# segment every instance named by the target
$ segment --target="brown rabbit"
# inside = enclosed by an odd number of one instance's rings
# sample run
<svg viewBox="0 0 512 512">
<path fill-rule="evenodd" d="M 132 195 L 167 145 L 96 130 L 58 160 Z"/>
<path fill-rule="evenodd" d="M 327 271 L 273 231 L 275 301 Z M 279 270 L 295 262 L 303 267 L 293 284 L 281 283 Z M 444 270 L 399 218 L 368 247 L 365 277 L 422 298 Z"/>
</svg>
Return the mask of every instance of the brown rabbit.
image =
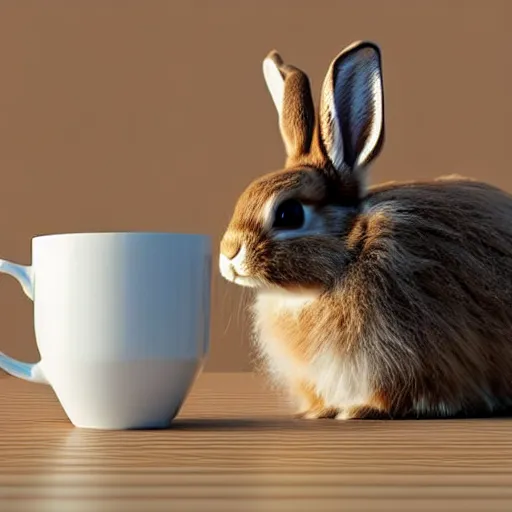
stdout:
<svg viewBox="0 0 512 512">
<path fill-rule="evenodd" d="M 367 167 L 381 151 L 384 138 L 383 90 L 380 49 L 371 42 L 358 42 L 343 50 L 330 65 L 322 90 L 318 114 L 316 118 L 308 77 L 273 52 L 264 60 L 264 75 L 279 116 L 279 124 L 287 155 L 285 169 L 259 177 L 242 193 L 221 244 L 220 271 L 228 281 L 255 288 L 254 323 L 257 344 L 273 375 L 299 400 L 301 417 L 349 419 L 486 415 L 504 410 L 512 404 L 512 196 L 490 185 L 456 176 L 423 182 L 390 183 L 366 188 Z"/>
</svg>

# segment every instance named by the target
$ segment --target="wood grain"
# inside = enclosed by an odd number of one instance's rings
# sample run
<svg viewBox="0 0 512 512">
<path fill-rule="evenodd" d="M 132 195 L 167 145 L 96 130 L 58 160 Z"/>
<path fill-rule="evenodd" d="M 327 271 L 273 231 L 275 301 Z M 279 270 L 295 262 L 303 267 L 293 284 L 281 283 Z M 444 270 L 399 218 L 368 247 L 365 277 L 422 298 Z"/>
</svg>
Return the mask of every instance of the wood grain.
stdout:
<svg viewBox="0 0 512 512">
<path fill-rule="evenodd" d="M 68 421 L 50 388 L 5 377 L 0 379 L 0 510 L 77 511 L 93 510 L 160 511 L 218 510 L 227 511 L 293 510 L 422 510 L 512 511 L 512 423 L 511 419 L 410 421 L 354 421 L 350 422 L 293 420 L 289 417 L 286 403 L 255 374 L 225 374 L 205 373 L 197 381 L 181 413 L 170 429 L 161 431 L 101 432 L 75 429 Z"/>
</svg>

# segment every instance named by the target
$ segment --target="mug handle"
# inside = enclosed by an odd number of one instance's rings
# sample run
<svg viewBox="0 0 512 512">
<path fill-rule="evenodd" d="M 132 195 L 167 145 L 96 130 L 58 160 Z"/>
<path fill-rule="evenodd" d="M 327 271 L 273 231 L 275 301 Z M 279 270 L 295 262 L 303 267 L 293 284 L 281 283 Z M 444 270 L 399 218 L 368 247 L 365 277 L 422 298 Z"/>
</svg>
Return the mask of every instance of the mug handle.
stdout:
<svg viewBox="0 0 512 512">
<path fill-rule="evenodd" d="M 32 364 L 19 361 L 0 352 L 0 368 L 11 375 L 29 381 L 39 383 L 49 384 L 43 373 L 39 363 Z M 32 267 L 16 264 L 12 262 L 0 259 L 0 273 L 4 273 L 13 277 L 18 281 L 26 295 L 32 300 L 34 300 L 34 292 Z"/>
</svg>

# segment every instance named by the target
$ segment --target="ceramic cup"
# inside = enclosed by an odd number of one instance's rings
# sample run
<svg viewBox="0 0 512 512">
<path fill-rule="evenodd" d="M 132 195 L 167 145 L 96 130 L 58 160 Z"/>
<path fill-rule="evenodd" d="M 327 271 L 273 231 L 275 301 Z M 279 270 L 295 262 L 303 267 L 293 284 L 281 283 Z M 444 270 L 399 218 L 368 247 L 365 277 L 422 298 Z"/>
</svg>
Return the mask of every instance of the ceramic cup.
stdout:
<svg viewBox="0 0 512 512">
<path fill-rule="evenodd" d="M 32 266 L 24 266 L 0 259 L 0 272 L 9 274 L 18 280 L 27 296 L 34 301 L 34 328 L 41 360 L 34 364 L 22 363 L 0 352 L 0 368 L 12 375 L 26 380 L 50 385 L 71 422 L 77 427 L 107 429 L 161 428 L 168 426 L 179 410 L 196 377 L 203 367 L 209 346 L 211 263 L 211 240 L 205 235 L 158 233 L 78 233 L 39 236 L 32 239 Z"/>
</svg>

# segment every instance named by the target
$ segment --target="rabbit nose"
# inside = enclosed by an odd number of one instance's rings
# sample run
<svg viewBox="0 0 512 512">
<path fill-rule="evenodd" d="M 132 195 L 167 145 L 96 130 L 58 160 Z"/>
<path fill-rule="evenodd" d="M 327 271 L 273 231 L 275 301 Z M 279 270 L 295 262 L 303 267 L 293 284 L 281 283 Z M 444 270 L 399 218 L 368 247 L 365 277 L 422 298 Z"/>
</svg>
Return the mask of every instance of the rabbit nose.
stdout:
<svg viewBox="0 0 512 512">
<path fill-rule="evenodd" d="M 236 257 L 239 253 L 241 249 L 241 243 L 233 237 L 227 237 L 222 239 L 221 246 L 221 253 L 230 260 Z"/>
</svg>

